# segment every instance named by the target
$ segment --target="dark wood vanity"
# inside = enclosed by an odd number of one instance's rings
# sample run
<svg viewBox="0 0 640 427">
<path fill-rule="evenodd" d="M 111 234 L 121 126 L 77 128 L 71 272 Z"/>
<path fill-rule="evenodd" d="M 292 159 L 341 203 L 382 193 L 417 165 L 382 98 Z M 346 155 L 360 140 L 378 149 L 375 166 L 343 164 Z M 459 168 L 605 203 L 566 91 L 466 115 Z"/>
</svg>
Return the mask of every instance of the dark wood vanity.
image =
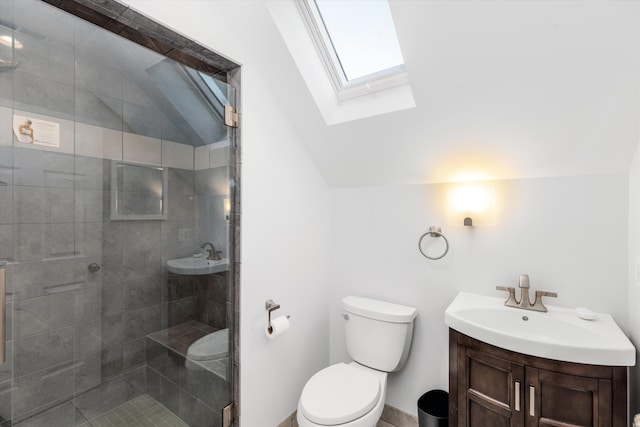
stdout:
<svg viewBox="0 0 640 427">
<path fill-rule="evenodd" d="M 450 329 L 449 334 L 449 427 L 571 427 L 575 426 L 612 427 L 625 427 L 627 423 L 627 366 L 603 366 L 564 362 L 521 354 L 490 345 Z"/>
</svg>

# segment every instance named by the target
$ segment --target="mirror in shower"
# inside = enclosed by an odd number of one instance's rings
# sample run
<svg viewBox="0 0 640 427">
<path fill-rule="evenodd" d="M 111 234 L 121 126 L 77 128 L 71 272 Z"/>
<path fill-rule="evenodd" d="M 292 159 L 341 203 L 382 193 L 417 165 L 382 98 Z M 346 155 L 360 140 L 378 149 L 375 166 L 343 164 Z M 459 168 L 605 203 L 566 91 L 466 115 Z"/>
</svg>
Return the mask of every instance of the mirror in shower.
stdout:
<svg viewBox="0 0 640 427">
<path fill-rule="evenodd" d="M 168 175 L 166 167 L 130 163 L 113 160 L 111 167 L 111 220 L 142 220 L 167 219 L 167 189 Z"/>
</svg>

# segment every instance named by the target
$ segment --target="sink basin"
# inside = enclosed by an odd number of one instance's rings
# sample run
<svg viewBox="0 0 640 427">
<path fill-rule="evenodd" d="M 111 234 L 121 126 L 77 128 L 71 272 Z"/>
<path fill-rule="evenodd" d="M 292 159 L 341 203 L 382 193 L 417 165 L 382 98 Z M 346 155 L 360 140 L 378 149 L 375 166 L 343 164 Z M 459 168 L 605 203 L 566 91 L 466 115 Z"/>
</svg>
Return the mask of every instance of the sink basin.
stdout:
<svg viewBox="0 0 640 427">
<path fill-rule="evenodd" d="M 206 258 L 198 257 L 186 257 L 177 259 L 169 260 L 167 262 L 167 267 L 170 272 L 183 275 L 202 275 L 220 272 L 228 270 L 228 259 L 224 258 L 220 260 L 210 260 Z"/>
<path fill-rule="evenodd" d="M 512 351 L 550 359 L 579 363 L 612 366 L 635 366 L 635 348 L 609 314 L 596 313 L 594 320 L 585 320 L 578 317 L 574 309 L 546 305 L 549 311 L 545 313 L 503 306 L 505 299 L 460 292 L 445 312 L 445 322 L 450 328 L 481 341 Z"/>
</svg>

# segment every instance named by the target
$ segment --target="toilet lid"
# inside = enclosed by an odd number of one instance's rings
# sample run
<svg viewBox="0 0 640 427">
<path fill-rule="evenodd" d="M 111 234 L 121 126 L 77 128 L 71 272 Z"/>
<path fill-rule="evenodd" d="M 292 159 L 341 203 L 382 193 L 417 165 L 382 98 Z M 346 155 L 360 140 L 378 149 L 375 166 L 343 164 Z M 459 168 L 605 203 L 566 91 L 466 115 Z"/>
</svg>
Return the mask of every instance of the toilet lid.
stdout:
<svg viewBox="0 0 640 427">
<path fill-rule="evenodd" d="M 190 345 L 188 349 L 187 356 L 190 359 L 197 361 L 201 361 L 218 359 L 227 356 L 229 343 L 228 342 L 228 329 L 223 329 L 209 334 L 199 339 Z"/>
<path fill-rule="evenodd" d="M 309 420 L 317 424 L 326 425 L 336 425 L 346 423 L 364 415 L 373 409 L 378 401 L 381 392 L 379 379 L 375 375 L 343 363 L 338 363 L 322 370 L 315 374 L 307 383 L 302 392 L 300 400 L 300 406 L 304 416 Z"/>
</svg>

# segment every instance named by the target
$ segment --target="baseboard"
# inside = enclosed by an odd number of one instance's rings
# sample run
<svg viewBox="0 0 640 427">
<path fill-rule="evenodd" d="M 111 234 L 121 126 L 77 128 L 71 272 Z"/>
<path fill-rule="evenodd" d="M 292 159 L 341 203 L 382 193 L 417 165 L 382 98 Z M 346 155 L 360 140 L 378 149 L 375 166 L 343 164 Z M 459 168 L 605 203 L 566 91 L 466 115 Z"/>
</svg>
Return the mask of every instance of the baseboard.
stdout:
<svg viewBox="0 0 640 427">
<path fill-rule="evenodd" d="M 417 418 L 398 409 L 385 404 L 382 415 L 380 420 L 394 427 L 418 427 L 418 422 Z M 297 411 L 295 411 L 276 426 L 278 427 L 298 427 L 298 423 L 296 417 Z"/>
<path fill-rule="evenodd" d="M 418 421 L 417 417 L 413 416 L 394 407 L 387 405 L 385 405 L 382 413 L 381 420 L 386 422 L 391 425 L 397 427 L 418 427 Z"/>
<path fill-rule="evenodd" d="M 298 427 L 297 416 L 297 410 L 296 410 L 277 425 L 277 427 Z"/>
</svg>

